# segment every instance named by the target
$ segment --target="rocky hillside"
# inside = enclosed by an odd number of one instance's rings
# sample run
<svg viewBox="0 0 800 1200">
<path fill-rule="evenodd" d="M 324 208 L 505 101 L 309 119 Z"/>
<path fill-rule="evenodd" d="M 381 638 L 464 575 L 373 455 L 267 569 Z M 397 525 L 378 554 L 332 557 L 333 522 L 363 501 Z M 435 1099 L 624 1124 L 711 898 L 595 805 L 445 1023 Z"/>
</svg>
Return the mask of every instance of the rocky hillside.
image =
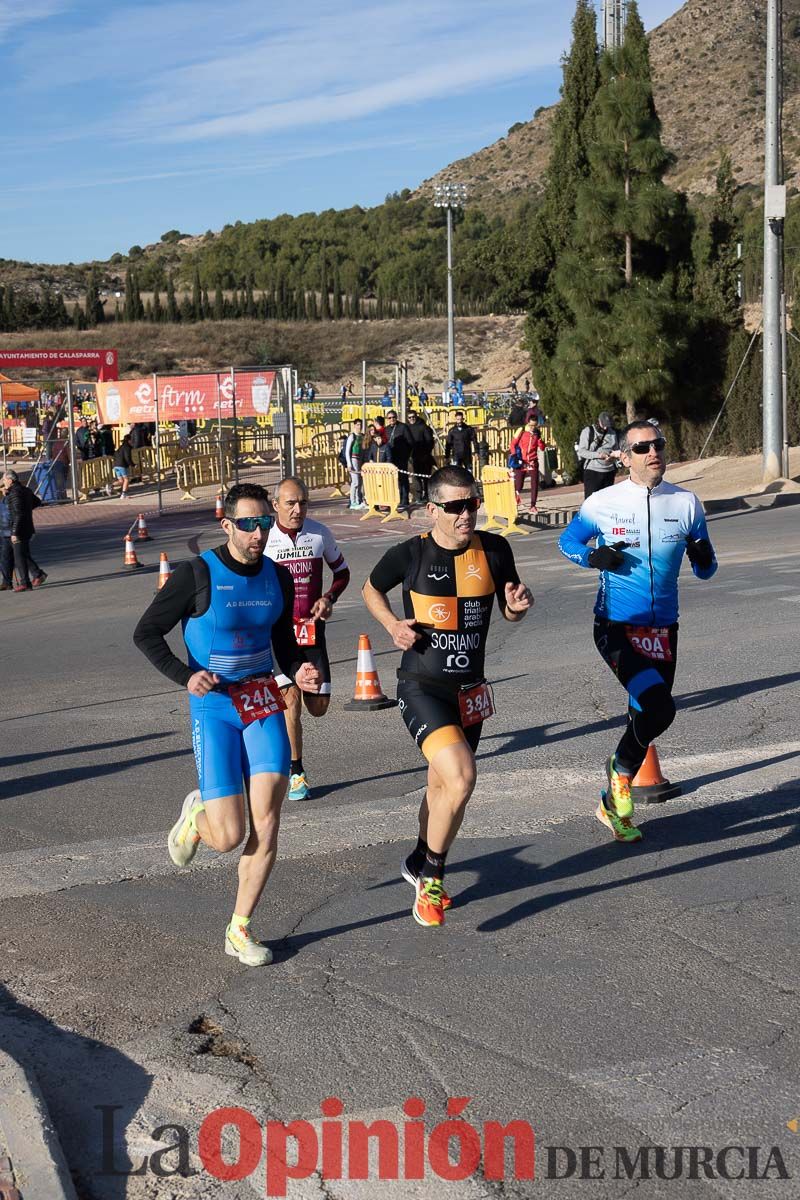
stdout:
<svg viewBox="0 0 800 1200">
<path fill-rule="evenodd" d="M 688 0 L 681 9 L 649 35 L 655 101 L 662 122 L 664 142 L 678 157 L 668 181 L 675 187 L 693 194 L 711 193 L 721 154 L 728 149 L 740 184 L 759 188 L 763 181 L 764 93 L 767 0 Z M 555 107 L 540 111 L 532 120 L 514 128 L 496 143 L 452 164 L 420 186 L 419 193 L 430 194 L 435 183 L 456 179 L 469 184 L 472 203 L 495 210 L 508 209 L 531 190 L 538 191 L 548 161 L 550 132 Z M 791 189 L 800 190 L 800 131 L 797 120 L 800 110 L 800 0 L 784 0 L 784 60 L 785 74 L 784 143 L 786 178 Z"/>
</svg>

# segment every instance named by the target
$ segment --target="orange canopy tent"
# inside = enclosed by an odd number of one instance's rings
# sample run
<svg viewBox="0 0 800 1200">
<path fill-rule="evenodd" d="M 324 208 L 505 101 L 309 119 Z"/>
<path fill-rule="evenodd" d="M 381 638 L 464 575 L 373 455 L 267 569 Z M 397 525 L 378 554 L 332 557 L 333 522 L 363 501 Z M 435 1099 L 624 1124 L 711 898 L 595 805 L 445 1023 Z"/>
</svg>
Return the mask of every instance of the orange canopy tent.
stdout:
<svg viewBox="0 0 800 1200">
<path fill-rule="evenodd" d="M 38 401 L 40 396 L 39 389 L 22 384 L 12 380 L 0 372 L 0 383 L 2 402 L 5 403 L 22 401 L 33 402 Z"/>
</svg>

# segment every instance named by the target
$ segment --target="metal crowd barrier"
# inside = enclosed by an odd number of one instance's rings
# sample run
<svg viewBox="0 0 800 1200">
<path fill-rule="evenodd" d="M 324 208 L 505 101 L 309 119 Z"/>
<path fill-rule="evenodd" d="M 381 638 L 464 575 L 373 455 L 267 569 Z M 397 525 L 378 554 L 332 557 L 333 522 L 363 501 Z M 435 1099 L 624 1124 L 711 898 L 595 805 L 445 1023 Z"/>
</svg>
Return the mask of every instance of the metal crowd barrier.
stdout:
<svg viewBox="0 0 800 1200">
<path fill-rule="evenodd" d="M 109 455 L 86 460 L 79 460 L 77 464 L 78 470 L 78 501 L 88 501 L 90 492 L 110 488 L 114 481 L 113 468 L 114 464 L 112 456 Z"/>
<path fill-rule="evenodd" d="M 224 478 L 220 478 L 220 459 L 218 454 L 200 454 L 182 458 L 175 463 L 177 485 L 183 492 L 181 499 L 193 500 L 198 498 L 192 494 L 192 489 L 211 484 L 217 484 L 224 488 L 228 487 L 233 474 L 233 462 L 230 454 L 226 452 L 224 456 Z"/>
</svg>

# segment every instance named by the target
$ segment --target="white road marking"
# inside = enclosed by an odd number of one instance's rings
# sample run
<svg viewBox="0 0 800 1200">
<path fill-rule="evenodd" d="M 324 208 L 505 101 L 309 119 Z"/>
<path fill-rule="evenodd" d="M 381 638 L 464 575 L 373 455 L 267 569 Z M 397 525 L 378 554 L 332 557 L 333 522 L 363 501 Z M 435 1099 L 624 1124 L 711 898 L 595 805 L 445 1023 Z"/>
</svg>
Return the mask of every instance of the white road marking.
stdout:
<svg viewBox="0 0 800 1200">
<path fill-rule="evenodd" d="M 602 767 L 594 764 L 578 769 L 536 766 L 518 770 L 482 769 L 461 839 L 544 835 L 566 822 L 590 817 L 602 782 Z M 171 875 L 176 870 L 167 856 L 166 832 L 9 852 L 0 855 L 0 900 L 48 894 L 76 887 Z M 385 843 L 406 842 L 412 837 L 422 789 L 397 800 L 387 800 L 383 803 L 314 809 L 285 808 L 281 833 L 280 859 L 296 859 Z M 800 741 L 724 751 L 669 757 L 669 774 L 674 780 L 688 779 L 697 774 L 751 765 L 755 754 L 766 760 L 787 756 L 785 762 L 746 771 L 740 784 L 733 777 L 707 785 L 701 794 L 693 793 L 683 802 L 694 808 L 740 794 L 749 795 L 773 790 L 779 777 L 781 782 L 795 780 Z M 226 863 L 226 857 L 201 848 L 193 869 L 215 869 Z M 546 745 L 540 755 L 546 759 Z"/>
</svg>

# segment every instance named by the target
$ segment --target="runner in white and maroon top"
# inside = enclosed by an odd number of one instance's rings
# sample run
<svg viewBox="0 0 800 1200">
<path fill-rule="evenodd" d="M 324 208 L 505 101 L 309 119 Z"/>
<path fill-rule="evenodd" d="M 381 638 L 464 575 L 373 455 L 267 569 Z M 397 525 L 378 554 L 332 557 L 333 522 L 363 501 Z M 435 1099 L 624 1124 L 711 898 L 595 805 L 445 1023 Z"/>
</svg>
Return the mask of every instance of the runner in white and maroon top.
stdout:
<svg viewBox="0 0 800 1200">
<path fill-rule="evenodd" d="M 264 554 L 275 562 L 288 568 L 294 580 L 294 613 L 295 631 L 299 644 L 306 648 L 307 656 L 320 671 L 322 679 L 321 693 L 305 696 L 305 705 L 311 716 L 323 716 L 328 709 L 331 689 L 331 676 L 325 637 L 325 621 L 330 618 L 335 601 L 348 585 L 350 578 L 349 569 L 331 531 L 323 524 L 307 518 L 308 490 L 302 479 L 292 476 L 280 480 L 273 495 L 276 523 L 270 531 Z M 310 790 L 302 760 L 303 746 L 301 719 L 302 707 L 300 690 L 285 676 L 277 674 L 276 679 L 282 689 L 287 706 L 286 719 L 291 748 L 289 799 L 301 800 L 309 798 Z M 324 562 L 334 572 L 330 587 L 324 592 Z"/>
</svg>

